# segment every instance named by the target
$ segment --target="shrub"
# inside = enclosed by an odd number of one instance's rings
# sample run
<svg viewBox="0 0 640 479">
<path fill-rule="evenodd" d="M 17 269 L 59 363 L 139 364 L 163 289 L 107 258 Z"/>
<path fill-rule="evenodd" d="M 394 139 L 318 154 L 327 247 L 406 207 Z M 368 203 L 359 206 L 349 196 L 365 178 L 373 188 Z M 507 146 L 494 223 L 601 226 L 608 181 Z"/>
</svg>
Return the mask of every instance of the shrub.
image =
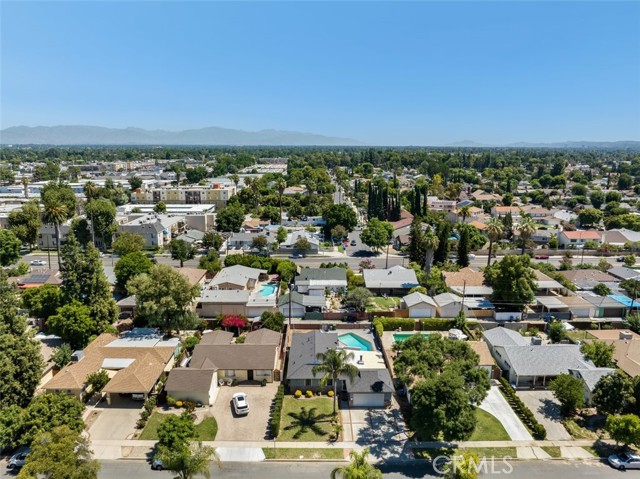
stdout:
<svg viewBox="0 0 640 479">
<path fill-rule="evenodd" d="M 328 396 L 328 397 L 332 398 L 334 396 L 334 392 L 333 390 L 329 390 L 327 394 Z"/>
<path fill-rule="evenodd" d="M 166 401 L 169 406 L 172 407 L 176 405 L 176 399 L 169 395 L 167 395 Z"/>
<path fill-rule="evenodd" d="M 383 334 L 384 330 L 383 324 L 380 318 L 375 318 L 372 323 L 373 326 L 379 338 L 381 338 Z"/>
<path fill-rule="evenodd" d="M 294 394 L 295 399 L 296 398 L 300 398 L 302 395 L 302 391 L 300 390 L 296 390 Z"/>
<path fill-rule="evenodd" d="M 405 331 L 415 331 L 415 320 L 406 318 L 376 318 L 382 325 L 384 331 L 394 331 L 398 329 Z"/>
<path fill-rule="evenodd" d="M 313 391 L 309 390 L 307 390 L 306 393 L 306 397 L 308 398 L 312 398 L 313 396 Z"/>
<path fill-rule="evenodd" d="M 456 319 L 427 318 L 419 320 L 420 324 L 420 330 L 427 331 L 448 331 L 456 326 Z"/>
<path fill-rule="evenodd" d="M 183 406 L 183 402 L 179 400 L 177 401 L 176 401 L 175 405 L 177 408 L 181 408 Z"/>
<path fill-rule="evenodd" d="M 187 412 L 192 413 L 195 411 L 196 406 L 195 402 L 191 401 L 185 401 L 183 405 Z"/>
<path fill-rule="evenodd" d="M 278 387 L 274 400 L 272 415 L 270 421 L 270 429 L 272 437 L 275 438 L 279 435 L 281 413 L 284 397 L 284 385 L 280 384 Z"/>
<path fill-rule="evenodd" d="M 525 425 L 531 432 L 534 439 L 538 440 L 542 440 L 546 438 L 546 430 L 543 425 L 539 423 L 531 411 L 515 393 L 515 392 L 511 386 L 505 378 L 500 378 L 501 390 L 514 411 L 520 418 Z"/>
</svg>

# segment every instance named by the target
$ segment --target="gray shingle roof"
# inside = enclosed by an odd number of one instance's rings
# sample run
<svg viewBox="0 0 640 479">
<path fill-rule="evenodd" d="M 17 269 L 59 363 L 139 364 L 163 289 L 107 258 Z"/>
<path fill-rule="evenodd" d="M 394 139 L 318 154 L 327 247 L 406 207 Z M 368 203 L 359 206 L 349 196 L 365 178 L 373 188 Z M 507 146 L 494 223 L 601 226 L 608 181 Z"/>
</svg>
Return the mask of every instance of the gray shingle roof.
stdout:
<svg viewBox="0 0 640 479">
<path fill-rule="evenodd" d="M 246 304 L 251 294 L 251 291 L 238 289 L 239 290 L 206 290 L 201 293 L 200 303 L 229 303 Z"/>
<path fill-rule="evenodd" d="M 277 332 L 273 331 L 269 329 L 264 328 L 258 330 L 247 333 L 244 344 L 251 345 L 255 344 L 266 345 L 279 345 L 281 340 L 281 334 Z"/>
<path fill-rule="evenodd" d="M 312 371 L 313 366 L 318 364 L 316 357 L 318 353 L 324 353 L 330 349 L 334 349 L 339 346 L 338 338 L 338 334 L 334 332 L 313 331 L 308 333 L 297 333 L 292 335 L 291 344 L 288 357 L 288 362 L 287 379 L 310 379 L 314 377 Z"/>
<path fill-rule="evenodd" d="M 332 268 L 303 268 L 300 273 L 300 274 L 296 279 L 296 283 L 315 280 L 316 281 L 347 281 L 346 272 L 345 268 L 334 267 Z"/>
<path fill-rule="evenodd" d="M 607 270 L 607 273 L 616 277 L 622 280 L 631 279 L 637 279 L 640 275 L 640 271 L 629 268 L 622 266 L 617 266 Z"/>
<path fill-rule="evenodd" d="M 203 334 L 201 337 L 199 344 L 208 345 L 215 345 L 230 344 L 234 336 L 234 333 L 226 331 L 219 330 Z"/>
<path fill-rule="evenodd" d="M 405 268 L 401 266 L 397 266 L 387 269 L 367 269 L 363 271 L 363 275 L 366 287 L 376 289 L 410 289 L 419 285 L 416 275 L 414 270 Z"/>
<path fill-rule="evenodd" d="M 223 268 L 216 276 L 211 283 L 213 285 L 224 283 L 228 283 L 245 286 L 249 279 L 257 281 L 259 278 L 260 274 L 267 274 L 267 271 L 248 267 L 240 265 L 234 265 L 234 266 Z"/>
<path fill-rule="evenodd" d="M 407 307 L 411 307 L 421 303 L 425 303 L 431 306 L 435 307 L 436 305 L 433 299 L 429 296 L 418 292 L 415 292 L 410 294 L 403 297 L 403 299 Z"/>
<path fill-rule="evenodd" d="M 295 291 L 291 293 L 291 298 L 292 303 L 300 304 L 306 307 L 322 307 L 326 306 L 326 300 L 324 296 L 320 296 L 304 295 Z M 288 305 L 289 301 L 289 292 L 279 297 L 278 302 L 278 306 Z"/>
<path fill-rule="evenodd" d="M 555 376 L 560 374 L 567 373 L 569 369 L 590 369 L 595 367 L 590 361 L 586 359 L 580 351 L 580 345 L 558 344 L 553 344 L 549 345 L 507 346 L 499 346 L 500 352 L 506 356 L 506 361 L 517 376 Z"/>
<path fill-rule="evenodd" d="M 497 327 L 484 332 L 483 335 L 487 343 L 492 346 L 522 346 L 530 344 L 530 340 L 520 335 L 520 333 L 504 327 Z"/>
<path fill-rule="evenodd" d="M 596 385 L 601 378 L 607 375 L 615 372 L 615 369 L 609 368 L 596 368 L 592 369 L 571 369 L 570 371 L 575 375 L 583 379 L 584 382 L 590 392 L 594 390 Z"/>
<path fill-rule="evenodd" d="M 347 380 L 347 388 L 350 393 L 389 393 L 394 391 L 393 384 L 389 373 L 387 369 L 376 369 L 374 370 L 360 370 L 353 383 Z"/>
</svg>

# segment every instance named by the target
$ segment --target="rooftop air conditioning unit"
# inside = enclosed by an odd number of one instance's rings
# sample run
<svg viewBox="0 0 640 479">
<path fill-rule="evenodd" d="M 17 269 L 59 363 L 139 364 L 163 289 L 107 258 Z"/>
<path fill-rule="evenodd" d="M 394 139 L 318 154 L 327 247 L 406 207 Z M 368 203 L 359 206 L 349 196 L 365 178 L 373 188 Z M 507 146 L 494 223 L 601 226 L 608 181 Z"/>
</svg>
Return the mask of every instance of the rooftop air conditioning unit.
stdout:
<svg viewBox="0 0 640 479">
<path fill-rule="evenodd" d="M 619 335 L 619 339 L 624 340 L 629 340 L 633 339 L 633 333 L 630 331 L 620 331 Z"/>
<path fill-rule="evenodd" d="M 71 362 L 78 362 L 84 358 L 84 352 L 81 350 L 76 350 L 71 356 Z"/>
</svg>

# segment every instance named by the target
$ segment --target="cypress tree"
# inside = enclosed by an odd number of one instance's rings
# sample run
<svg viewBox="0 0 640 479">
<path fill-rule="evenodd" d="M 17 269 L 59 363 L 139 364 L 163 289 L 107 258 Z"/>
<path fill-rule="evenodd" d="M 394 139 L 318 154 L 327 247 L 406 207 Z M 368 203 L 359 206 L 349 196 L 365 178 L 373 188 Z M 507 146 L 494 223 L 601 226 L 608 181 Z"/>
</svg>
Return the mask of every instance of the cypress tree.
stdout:
<svg viewBox="0 0 640 479">
<path fill-rule="evenodd" d="M 451 228 L 447 221 L 441 221 L 438 225 L 437 230 L 437 234 L 439 241 L 438 248 L 434 255 L 434 262 L 439 264 L 443 264 L 447 261 L 449 252 L 449 239 Z"/>
<path fill-rule="evenodd" d="M 470 247 L 469 240 L 470 242 L 469 234 L 469 230 L 465 225 L 460 233 L 460 239 L 458 243 L 457 258 L 457 264 L 462 267 L 466 267 L 469 266 L 469 251 Z"/>
</svg>

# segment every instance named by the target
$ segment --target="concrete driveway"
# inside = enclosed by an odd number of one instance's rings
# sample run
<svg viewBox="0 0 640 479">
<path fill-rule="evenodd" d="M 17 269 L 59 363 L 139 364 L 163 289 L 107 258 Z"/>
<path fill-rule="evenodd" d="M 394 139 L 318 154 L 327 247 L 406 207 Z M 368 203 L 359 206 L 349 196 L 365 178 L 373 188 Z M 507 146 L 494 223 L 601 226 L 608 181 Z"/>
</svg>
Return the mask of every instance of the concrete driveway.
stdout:
<svg viewBox="0 0 640 479">
<path fill-rule="evenodd" d="M 521 391 L 516 391 L 517 396 L 526 404 L 539 422 L 546 428 L 547 434 L 547 440 L 570 440 L 571 436 L 566 430 L 560 421 L 562 417 L 559 404 L 551 391 L 541 390 L 525 390 Z"/>
<path fill-rule="evenodd" d="M 129 404 L 124 401 L 117 401 L 111 406 L 107 405 L 106 400 L 97 405 L 89 415 L 89 419 L 92 423 L 89 428 L 88 432 L 92 440 L 125 439 L 130 439 L 136 431 L 135 427 L 136 423 L 139 418 L 143 403 L 135 403 L 131 400 Z M 91 417 L 92 413 L 96 415 L 94 418 Z"/>
<path fill-rule="evenodd" d="M 253 385 L 223 386 L 219 388 L 219 392 L 214 405 L 209 408 L 209 413 L 215 417 L 218 425 L 216 440 L 225 441 L 257 441 L 269 439 L 269 419 L 271 405 L 277 391 L 278 383 L 269 383 L 265 387 Z M 242 392 L 246 394 L 250 409 L 248 416 L 236 416 L 233 411 L 232 402 L 232 394 Z"/>
<path fill-rule="evenodd" d="M 499 390 L 499 388 L 494 386 L 489 389 L 486 399 L 479 405 L 479 408 L 491 414 L 499 420 L 509 435 L 512 440 L 533 440 L 531 435 L 511 408 Z"/>
</svg>

